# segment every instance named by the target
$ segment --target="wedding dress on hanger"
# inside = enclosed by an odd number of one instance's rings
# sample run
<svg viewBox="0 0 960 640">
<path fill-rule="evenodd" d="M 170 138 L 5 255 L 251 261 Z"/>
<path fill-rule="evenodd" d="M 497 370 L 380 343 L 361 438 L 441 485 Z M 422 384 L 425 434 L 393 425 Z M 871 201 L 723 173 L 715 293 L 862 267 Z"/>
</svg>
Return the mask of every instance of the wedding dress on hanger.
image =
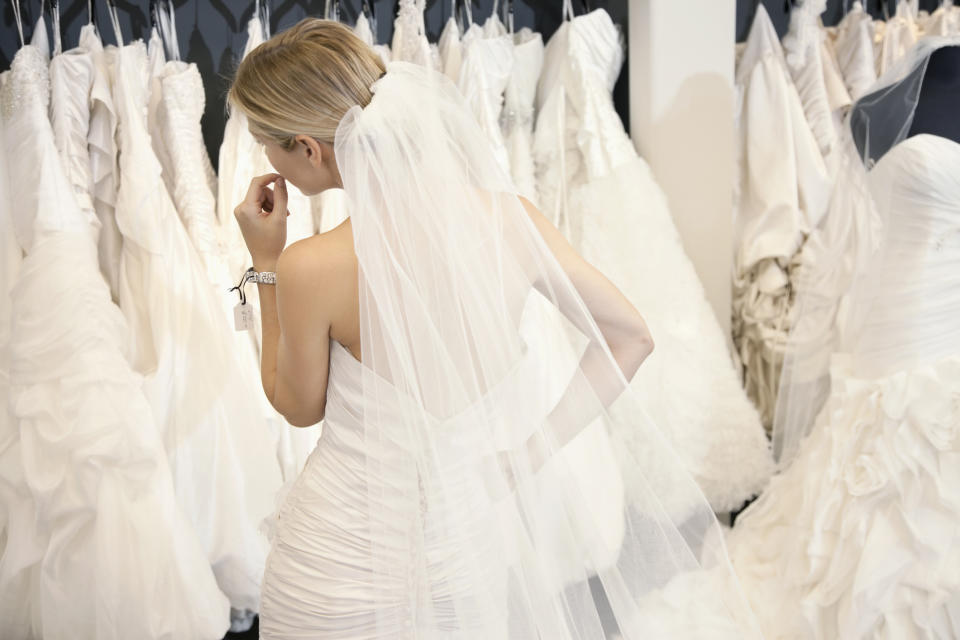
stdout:
<svg viewBox="0 0 960 640">
<path fill-rule="evenodd" d="M 361 11 L 358 17 L 354 30 L 356 34 L 377 52 L 384 64 L 390 63 L 391 58 L 390 46 L 383 44 L 378 44 L 365 13 Z"/>
<path fill-rule="evenodd" d="M 441 64 L 441 69 L 454 83 L 458 83 L 460 67 L 462 62 L 462 49 L 460 29 L 456 16 L 457 0 L 451 0 L 451 15 L 448 19 L 438 39 L 438 48 Z"/>
<path fill-rule="evenodd" d="M 946 0 L 931 14 L 925 26 L 925 31 L 926 35 L 937 36 L 955 36 L 960 35 L 960 6 L 955 6 L 954 0 Z"/>
<path fill-rule="evenodd" d="M 142 40 L 117 48 L 112 91 L 119 115 L 120 185 L 116 208 L 118 224 L 124 235 L 121 278 L 121 305 L 133 332 L 135 369 L 145 375 L 144 387 L 170 462 L 177 499 L 199 537 L 220 586 L 236 611 L 257 610 L 266 542 L 259 528 L 271 512 L 281 480 L 271 449 L 273 444 L 256 399 L 243 389 L 232 332 L 207 281 L 201 258 L 194 249 L 160 177 L 161 168 L 149 143 L 146 118 L 147 92 L 147 52 Z M 118 41 L 121 35 L 115 17 L 111 15 Z"/>
<path fill-rule="evenodd" d="M 801 100 L 807 120 L 829 169 L 838 141 L 838 132 L 845 110 L 852 103 L 845 86 L 832 51 L 826 44 L 826 33 L 819 18 L 826 7 L 826 0 L 805 0 L 792 11 L 789 31 L 783 40 L 783 45 L 786 63 Z"/>
<path fill-rule="evenodd" d="M 88 137 L 88 146 L 91 176 L 91 195 L 96 213 L 101 225 L 98 251 L 101 269 L 110 287 L 111 295 L 115 302 L 119 302 L 119 273 L 123 239 L 116 221 L 115 206 L 118 179 L 116 134 L 117 116 L 111 92 L 110 79 L 111 53 L 105 50 L 92 22 L 81 29 L 79 44 L 91 52 L 94 63 L 94 76 L 90 94 L 90 117 Z"/>
<path fill-rule="evenodd" d="M 761 489 L 772 471 L 772 462 L 759 417 L 741 388 L 721 330 L 672 221 L 666 199 L 644 161 L 637 154 L 615 110 L 611 93 L 623 60 L 620 35 L 606 11 L 598 10 L 566 20 L 547 44 L 538 95 L 538 114 L 535 137 L 540 206 L 585 258 L 611 279 L 645 317 L 658 346 L 633 379 L 632 387 L 655 422 L 660 425 L 716 511 L 732 510 Z M 633 432 L 614 430 L 616 450 L 640 455 L 645 445 Z"/>
<path fill-rule="evenodd" d="M 904 57 L 917 41 L 919 32 L 914 13 L 909 3 L 902 0 L 898 0 L 896 14 L 887 21 L 879 49 L 877 64 L 878 74 L 883 75 L 894 66 L 897 61 Z"/>
<path fill-rule="evenodd" d="M 489 140 L 494 152 L 504 171 L 510 173 L 510 160 L 500 125 L 500 116 L 503 104 L 503 95 L 511 76 L 514 60 L 512 38 L 506 35 L 489 35 L 488 30 L 473 22 L 462 36 L 462 58 L 457 85 L 478 121 L 480 129 Z M 492 20 L 500 23 L 495 15 L 488 18 L 487 25 Z"/>
<path fill-rule="evenodd" d="M 20 449 L 19 425 L 10 402 L 10 345 L 12 313 L 10 293 L 14 287 L 23 257 L 13 226 L 14 209 L 11 198 L 6 153 L 0 153 L 0 617 L 4 622 L 4 631 L 16 639 L 29 636 L 31 626 L 29 598 L 33 573 L 25 569 L 35 564 L 42 553 L 35 530 L 23 524 L 36 521 L 35 505 L 25 479 Z M 10 70 L 4 70 L 0 75 L 0 144 L 5 144 L 5 129 L 8 118 L 2 104 L 3 90 L 11 75 Z M 17 554 L 8 553 L 7 549 L 17 549 Z M 34 41 L 41 32 L 34 30 Z"/>
<path fill-rule="evenodd" d="M 785 346 L 792 319 L 794 261 L 806 235 L 823 216 L 829 201 L 831 178 L 788 70 L 781 43 L 767 11 L 759 5 L 734 77 L 738 96 L 736 119 L 738 180 L 735 193 L 735 230 L 732 333 L 744 370 L 746 392 L 758 406 L 765 427 L 772 425 Z M 780 145 L 770 145 L 772 138 L 782 141 Z"/>
<path fill-rule="evenodd" d="M 35 522 L 16 522 L 34 537 L 26 547 L 22 530 L 9 537 L 5 555 L 26 558 L 36 552 L 27 608 L 31 628 L 26 636 L 4 623 L 5 638 L 212 638 L 221 636 L 229 625 L 228 601 L 219 590 L 200 543 L 176 501 L 166 456 L 138 375 L 131 370 L 122 345 L 127 330 L 122 313 L 114 304 L 98 265 L 97 236 L 100 224 L 92 207 L 88 153 L 89 93 L 95 66 L 91 52 L 82 47 L 54 57 L 48 77 L 46 56 L 38 46 L 28 44 L 17 53 L 2 95 L 5 124 L 4 150 L 11 173 L 17 235 L 27 254 L 12 294 L 11 403 L 18 423 L 22 465 L 35 505 Z M 52 127 L 46 112 L 50 101 Z"/>
<path fill-rule="evenodd" d="M 877 80 L 874 52 L 874 23 L 869 14 L 864 10 L 862 2 L 857 0 L 840 23 L 834 46 L 843 77 L 852 99 L 857 101 Z"/>
<path fill-rule="evenodd" d="M 895 66 L 851 111 L 872 116 L 858 119 L 858 126 L 893 142 L 889 150 L 872 147 L 861 157 L 847 133 L 844 159 L 825 229 L 810 237 L 820 245 L 820 259 L 803 270 L 798 325 L 790 340 L 791 358 L 785 366 L 775 441 L 783 468 L 762 496 L 740 515 L 729 537 L 731 556 L 757 611 L 769 638 L 956 638 L 960 632 L 960 494 L 956 462 L 960 454 L 960 323 L 960 289 L 956 275 L 960 269 L 960 182 L 954 169 L 960 162 L 960 143 L 927 133 L 906 138 L 918 98 L 927 59 L 940 46 L 960 46 L 960 39 L 923 42 Z"/>
<path fill-rule="evenodd" d="M 422 65 L 434 69 L 439 69 L 440 62 L 438 50 L 432 49 L 426 34 L 423 14 L 425 7 L 425 0 L 399 0 L 397 15 L 394 21 L 394 30 L 391 48 L 391 60 L 404 61 Z"/>
<path fill-rule="evenodd" d="M 509 159 L 509 165 L 517 192 L 537 204 L 536 173 L 533 152 L 533 134 L 535 115 L 535 104 L 537 85 L 543 64 L 544 46 L 541 35 L 528 28 L 524 28 L 512 35 L 514 64 L 504 94 L 504 104 L 501 114 L 500 123 Z"/>
</svg>

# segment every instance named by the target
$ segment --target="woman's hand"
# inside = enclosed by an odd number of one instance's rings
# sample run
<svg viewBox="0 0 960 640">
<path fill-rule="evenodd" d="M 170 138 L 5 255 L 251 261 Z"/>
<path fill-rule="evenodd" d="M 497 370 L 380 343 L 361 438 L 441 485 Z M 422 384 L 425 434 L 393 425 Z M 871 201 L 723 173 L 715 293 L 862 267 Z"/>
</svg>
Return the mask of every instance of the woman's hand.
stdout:
<svg viewBox="0 0 960 640">
<path fill-rule="evenodd" d="M 244 201 L 235 208 L 234 213 L 242 232 L 247 247 L 257 268 L 272 270 L 286 244 L 287 208 L 287 192 L 284 179 L 278 174 L 272 173 L 253 178 Z M 274 188 L 270 188 L 271 183 L 275 183 Z"/>
</svg>

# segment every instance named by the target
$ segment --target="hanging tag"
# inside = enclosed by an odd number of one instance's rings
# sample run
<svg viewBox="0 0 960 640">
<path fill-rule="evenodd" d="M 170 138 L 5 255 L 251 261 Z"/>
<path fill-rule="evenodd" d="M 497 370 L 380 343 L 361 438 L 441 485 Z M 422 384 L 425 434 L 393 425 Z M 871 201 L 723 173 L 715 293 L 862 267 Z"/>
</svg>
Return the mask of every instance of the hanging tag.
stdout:
<svg viewBox="0 0 960 640">
<path fill-rule="evenodd" d="M 235 329 L 237 331 L 246 331 L 251 330 L 254 326 L 254 314 L 252 306 L 244 303 L 239 303 L 234 307 Z"/>
</svg>

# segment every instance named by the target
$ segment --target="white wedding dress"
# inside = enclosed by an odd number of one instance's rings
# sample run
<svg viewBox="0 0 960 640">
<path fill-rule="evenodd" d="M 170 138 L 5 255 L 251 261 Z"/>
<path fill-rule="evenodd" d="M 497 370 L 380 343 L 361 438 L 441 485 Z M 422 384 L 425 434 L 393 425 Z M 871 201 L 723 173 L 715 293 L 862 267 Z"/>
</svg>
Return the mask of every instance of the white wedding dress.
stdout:
<svg viewBox="0 0 960 640">
<path fill-rule="evenodd" d="M 535 114 L 535 103 L 537 86 L 543 64 L 544 47 L 541 35 L 525 27 L 513 35 L 513 67 L 504 92 L 504 103 L 500 119 L 501 128 L 507 152 L 511 174 L 518 193 L 537 204 L 536 175 L 533 153 L 533 133 Z"/>
<path fill-rule="evenodd" d="M 611 93 L 623 60 L 619 33 L 606 11 L 598 10 L 563 23 L 547 45 L 538 96 L 539 107 L 535 139 L 540 206 L 585 258 L 608 276 L 643 314 L 658 347 L 635 375 L 631 386 L 656 424 L 662 429 L 716 511 L 732 510 L 763 488 L 774 467 L 759 417 L 740 386 L 721 330 L 672 221 L 666 200 L 645 162 L 639 158 L 615 110 Z M 644 443 L 628 432 L 616 432 L 617 446 L 642 459 Z"/>
<path fill-rule="evenodd" d="M 257 399 L 244 389 L 232 333 L 217 298 L 212 295 L 201 258 L 196 252 L 161 179 L 161 168 L 151 148 L 147 131 L 147 58 L 145 45 L 139 41 L 118 49 L 112 86 L 119 117 L 120 184 L 116 209 L 117 221 L 124 236 L 120 284 L 120 301 L 133 333 L 134 368 L 145 375 L 144 387 L 169 458 L 177 499 L 199 537 L 220 586 L 236 610 L 256 611 L 267 543 L 259 529 L 272 510 L 281 481 L 269 429 L 262 416 Z"/>
<path fill-rule="evenodd" d="M 361 12 L 354 27 L 354 32 L 378 54 L 385 65 L 391 60 L 391 52 L 388 45 L 377 44 L 374 32 L 372 32 L 370 23 L 365 14 Z"/>
<path fill-rule="evenodd" d="M 794 313 L 793 286 L 796 256 L 806 236 L 825 215 L 833 182 L 804 110 L 801 98 L 791 79 L 781 44 L 768 12 L 759 5 L 736 72 L 737 106 L 736 119 L 738 180 L 735 195 L 736 218 L 735 225 L 732 332 L 744 370 L 744 382 L 748 395 L 759 409 L 765 427 L 773 424 L 783 356 Z M 779 145 L 770 144 L 773 139 L 781 141 Z"/>
<path fill-rule="evenodd" d="M 876 67 L 874 55 L 874 37 L 875 33 L 873 21 L 869 14 L 864 10 L 862 2 L 858 0 L 844 17 L 839 26 L 834 46 L 840 68 L 852 100 L 858 100 L 877 80 Z"/>
<path fill-rule="evenodd" d="M 891 244 L 868 275 L 874 285 L 855 290 L 841 306 L 839 350 L 831 355 L 829 396 L 791 465 L 773 479 L 767 491 L 739 517 L 728 539 L 731 557 L 769 639 L 956 638 L 960 632 L 960 352 L 960 185 L 955 168 L 960 162 L 960 144 L 939 136 L 917 135 L 902 142 L 885 154 L 868 174 L 870 192 L 889 228 L 884 231 Z M 864 322 L 855 328 L 845 324 L 858 315 Z"/>
<path fill-rule="evenodd" d="M 503 104 L 503 95 L 511 76 L 514 60 L 512 39 L 508 36 L 489 36 L 481 26 L 473 23 L 462 37 L 462 58 L 457 85 L 477 119 L 480 129 L 490 141 L 498 161 L 505 172 L 510 174 L 510 161 L 500 124 L 500 116 Z"/>
<path fill-rule="evenodd" d="M 916 43 L 919 36 L 919 29 L 915 19 L 915 15 L 908 2 L 899 1 L 897 5 L 896 12 L 887 22 L 877 51 L 877 61 L 878 75 L 882 75 L 892 68 Z"/>
<path fill-rule="evenodd" d="M 92 206 L 87 143 L 91 87 L 96 67 L 91 52 L 83 47 L 55 57 L 48 77 L 46 55 L 38 46 L 28 45 L 18 52 L 2 94 L 5 160 L 9 168 L 17 237 L 27 253 L 11 296 L 13 310 L 10 359 L 10 401 L 19 434 L 20 465 L 33 502 L 32 509 L 12 513 L 3 563 L 5 583 L 12 563 L 27 575 L 26 603 L 8 619 L 7 583 L 0 589 L 5 639 L 219 638 L 229 626 L 228 602 L 218 588 L 198 538 L 177 503 L 163 445 L 153 426 L 153 415 L 142 388 L 142 378 L 133 372 L 124 352 L 127 327 L 98 266 L 97 234 L 100 226 Z M 50 122 L 46 114 L 53 80 Z"/>
</svg>

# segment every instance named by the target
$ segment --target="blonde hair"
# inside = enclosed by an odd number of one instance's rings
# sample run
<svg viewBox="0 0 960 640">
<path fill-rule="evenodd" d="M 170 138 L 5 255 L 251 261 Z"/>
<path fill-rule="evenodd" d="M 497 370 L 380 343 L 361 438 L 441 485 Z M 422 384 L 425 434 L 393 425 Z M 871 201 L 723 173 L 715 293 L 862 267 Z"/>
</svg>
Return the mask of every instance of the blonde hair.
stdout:
<svg viewBox="0 0 960 640">
<path fill-rule="evenodd" d="M 347 27 L 334 21 L 306 17 L 290 29 L 277 34 L 251 51 L 240 63 L 228 95 L 228 102 L 247 116 L 251 131 L 282 146 L 287 151 L 295 145 L 294 136 L 303 133 L 323 142 L 333 143 L 337 127 L 344 114 L 354 105 L 365 107 L 372 98 L 371 86 L 386 70 L 377 53 Z"/>
</svg>

